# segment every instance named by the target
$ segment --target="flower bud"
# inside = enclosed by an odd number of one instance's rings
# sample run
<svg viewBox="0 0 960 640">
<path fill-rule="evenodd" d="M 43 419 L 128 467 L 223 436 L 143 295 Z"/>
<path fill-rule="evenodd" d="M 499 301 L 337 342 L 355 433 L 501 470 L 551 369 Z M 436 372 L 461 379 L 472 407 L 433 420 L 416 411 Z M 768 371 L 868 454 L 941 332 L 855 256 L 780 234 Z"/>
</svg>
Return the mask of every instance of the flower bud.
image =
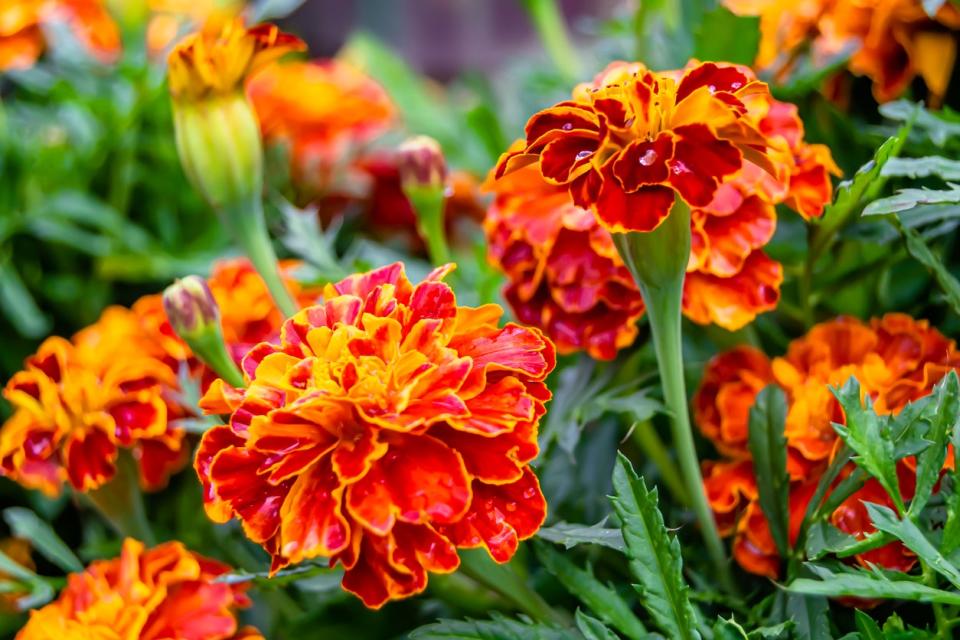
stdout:
<svg viewBox="0 0 960 640">
<path fill-rule="evenodd" d="M 164 291 L 162 299 L 164 309 L 169 321 L 177 334 L 186 341 L 209 330 L 213 324 L 219 328 L 219 309 L 205 280 L 198 276 L 188 276 L 178 280 Z"/>
<path fill-rule="evenodd" d="M 416 136 L 405 141 L 397 150 L 397 163 L 403 189 L 407 191 L 414 189 L 425 189 L 442 190 L 445 186 L 447 175 L 447 169 L 442 150 L 438 142 L 432 138 L 425 136 Z"/>
</svg>

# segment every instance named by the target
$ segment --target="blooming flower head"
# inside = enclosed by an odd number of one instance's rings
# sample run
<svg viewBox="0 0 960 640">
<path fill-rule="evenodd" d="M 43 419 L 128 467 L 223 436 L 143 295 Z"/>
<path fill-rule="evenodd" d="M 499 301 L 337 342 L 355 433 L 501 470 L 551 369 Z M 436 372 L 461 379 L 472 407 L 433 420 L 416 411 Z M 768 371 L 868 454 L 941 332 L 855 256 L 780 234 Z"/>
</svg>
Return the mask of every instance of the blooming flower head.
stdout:
<svg viewBox="0 0 960 640">
<path fill-rule="evenodd" d="M 44 28 L 54 24 L 64 24 L 92 56 L 102 62 L 110 62 L 118 56 L 121 46 L 119 32 L 114 22 L 100 0 L 7 0 L 0 4 L 0 71 L 30 68 L 42 54 L 47 45 Z"/>
<path fill-rule="evenodd" d="M 371 607 L 424 590 L 428 572 L 449 572 L 458 568 L 457 548 L 485 546 L 494 559 L 503 563 L 515 553 L 519 541 L 533 535 L 544 519 L 546 505 L 529 463 L 537 453 L 537 426 L 550 394 L 543 380 L 555 365 L 554 346 L 537 331 L 510 324 L 498 328 L 501 309 L 495 305 L 473 308 L 457 306 L 452 290 L 440 280 L 451 267 L 437 269 L 418 285 L 411 284 L 399 263 L 327 285 L 322 302 L 285 321 L 278 343 L 260 343 L 243 358 L 243 369 L 249 381 L 246 389 L 234 389 L 216 380 L 202 401 L 205 410 L 230 415 L 229 424 L 206 431 L 195 459 L 208 515 L 218 522 L 238 517 L 248 537 L 271 553 L 273 570 L 320 555 L 344 566 L 343 586 Z"/>
<path fill-rule="evenodd" d="M 305 45 L 300 39 L 281 31 L 275 25 L 263 24 L 249 28 L 245 26 L 242 18 L 238 17 L 226 20 L 210 19 L 200 31 L 187 36 L 174 47 L 168 58 L 170 91 L 175 100 L 197 101 L 205 97 L 232 93 L 242 91 L 245 80 L 253 73 L 290 52 L 305 50 Z"/>
<path fill-rule="evenodd" d="M 384 90 L 371 78 L 349 63 L 335 59 L 319 61 L 298 61 L 269 65 L 251 77 L 247 85 L 247 92 L 257 113 L 264 139 L 268 142 L 280 142 L 289 145 L 294 178 L 299 183 L 307 183 L 316 191 L 326 190 L 344 179 L 338 172 L 351 173 L 357 169 L 343 159 L 355 157 L 371 140 L 385 131 L 395 120 L 395 108 Z"/>
<path fill-rule="evenodd" d="M 537 163 L 544 178 L 552 184 L 567 185 L 575 204 L 594 211 L 602 225 L 613 232 L 652 231 L 668 216 L 677 194 L 691 207 L 709 206 L 720 183 L 741 169 L 744 157 L 774 174 L 777 169 L 768 161 L 766 139 L 747 118 L 747 101 L 769 94 L 766 86 L 732 64 L 695 63 L 681 73 L 651 71 L 640 64 L 614 63 L 590 84 L 578 86 L 572 98 L 533 115 L 526 125 L 526 147 L 503 155 L 496 170 L 499 177 L 526 164 Z"/>
<path fill-rule="evenodd" d="M 80 332 L 71 341 L 58 337 L 47 338 L 27 361 L 25 369 L 12 377 L 2 392 L 15 411 L 0 431 L 0 473 L 26 486 L 56 496 L 65 481 L 79 492 L 98 488 L 114 476 L 119 449 L 130 449 L 139 467 L 141 484 L 150 490 L 164 486 L 168 474 L 183 464 L 186 452 L 182 444 L 184 432 L 168 424 L 169 405 L 164 391 L 176 385 L 176 373 L 156 356 L 157 348 L 149 343 L 135 315 L 129 310 L 115 306 L 106 310 L 98 322 Z"/>
<path fill-rule="evenodd" d="M 951 369 L 960 372 L 960 355 L 954 343 L 926 323 L 902 314 L 889 314 L 866 323 L 847 317 L 816 325 L 807 335 L 791 343 L 785 356 L 770 360 L 758 350 L 742 346 L 712 359 L 693 401 L 695 420 L 702 431 L 730 461 L 710 465 L 705 482 L 710 502 L 720 522 L 739 521 L 734 548 L 737 559 L 747 570 L 775 577 L 779 561 L 754 489 L 744 477 L 753 473 L 747 441 L 749 412 L 759 391 L 770 383 L 783 389 L 788 403 L 785 427 L 787 446 L 787 469 L 791 479 L 791 509 L 805 510 L 811 494 L 810 484 L 816 485 L 836 450 L 839 437 L 831 424 L 844 422 L 843 410 L 829 388 L 841 386 L 854 375 L 879 414 L 896 413 L 910 402 L 926 396 Z M 862 501 L 888 503 L 882 488 L 869 483 L 848 499 L 830 517 L 835 526 L 857 538 L 873 531 Z M 891 568 L 909 568 L 915 560 L 899 546 L 888 545 L 859 557 L 862 562 L 876 562 Z M 899 464 L 900 486 L 906 498 L 911 497 L 915 480 L 909 464 Z"/>
<path fill-rule="evenodd" d="M 960 10 L 952 3 L 942 3 L 931 17 L 920 0 L 817 0 L 802 2 L 786 0 L 725 0 L 724 4 L 734 13 L 760 17 L 761 39 L 755 65 L 780 76 L 789 74 L 800 50 L 807 43 L 815 60 L 824 64 L 831 58 L 850 50 L 849 71 L 873 80 L 873 92 L 878 101 L 884 102 L 900 96 L 917 75 L 921 76 L 933 96 L 938 100 L 946 93 L 956 55 L 956 41 L 950 31 L 960 28 Z"/>
<path fill-rule="evenodd" d="M 252 628 L 239 628 L 236 611 L 250 605 L 243 586 L 216 582 L 216 578 L 228 572 L 228 566 L 188 551 L 180 542 L 169 542 L 150 549 L 134 539 L 125 539 L 119 558 L 94 562 L 82 572 L 69 575 L 65 588 L 54 602 L 32 612 L 29 621 L 16 636 L 17 640 L 60 640 L 76 638 L 136 638 L 140 640 L 159 640 L 171 638 L 192 638 L 200 640 L 253 640 L 262 637 Z"/>
</svg>

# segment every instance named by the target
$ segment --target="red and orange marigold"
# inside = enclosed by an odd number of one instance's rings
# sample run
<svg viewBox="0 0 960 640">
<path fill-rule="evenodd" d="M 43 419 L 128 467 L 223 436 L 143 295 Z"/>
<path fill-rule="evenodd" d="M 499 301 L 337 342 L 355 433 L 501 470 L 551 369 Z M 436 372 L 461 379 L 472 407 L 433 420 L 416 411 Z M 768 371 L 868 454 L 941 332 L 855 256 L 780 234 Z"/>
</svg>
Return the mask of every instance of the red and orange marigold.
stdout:
<svg viewBox="0 0 960 640">
<path fill-rule="evenodd" d="M 631 344 L 636 334 L 634 323 L 643 311 L 642 299 L 614 246 L 610 235 L 588 210 L 576 205 L 566 186 L 542 177 L 542 164 L 519 167 L 488 185 L 495 195 L 485 222 L 490 259 L 509 276 L 505 294 L 519 320 L 543 328 L 563 353 L 584 349 L 596 358 L 613 359 L 617 350 Z M 795 106 L 772 99 L 767 92 L 744 96 L 745 120 L 765 138 L 767 160 L 777 169 L 771 174 L 749 160 L 743 160 L 738 171 L 719 184 L 709 204 L 691 210 L 691 251 L 683 297 L 683 313 L 698 324 L 716 324 L 729 330 L 738 329 L 777 305 L 783 268 L 762 251 L 775 232 L 777 204 L 784 203 L 806 218 L 819 216 L 832 195 L 831 175 L 839 172 L 825 146 L 805 143 L 803 127 Z M 635 67 L 615 62 L 601 77 Z M 726 66 L 742 75 L 748 83 L 755 81 L 751 70 Z M 521 142 L 512 146 L 506 157 L 513 157 L 527 146 Z M 684 74 L 677 70 L 663 75 L 679 78 Z"/>
<path fill-rule="evenodd" d="M 206 431 L 195 459 L 208 515 L 219 523 L 238 517 L 248 537 L 263 546 L 272 556 L 272 570 L 320 555 L 344 566 L 343 586 L 372 607 L 423 591 L 429 572 L 451 572 L 460 564 L 456 548 L 485 547 L 496 561 L 504 562 L 541 526 L 547 507 L 529 463 L 537 455 L 537 425 L 550 395 L 544 380 L 555 364 L 554 346 L 536 330 L 509 324 L 499 328 L 499 306 L 458 307 L 451 289 L 441 281 L 451 267 L 442 267 L 414 286 L 399 263 L 326 286 L 324 301 L 285 321 L 279 342 L 258 344 L 242 361 L 248 387 L 236 390 L 216 380 L 202 401 L 206 411 L 231 415 L 229 424 Z"/>
<path fill-rule="evenodd" d="M 250 627 L 240 628 L 236 618 L 237 610 L 251 605 L 242 585 L 232 585 L 214 580 L 230 570 L 226 565 L 190 552 L 180 542 L 169 542 L 147 550 L 143 544 L 133 539 L 126 539 L 119 558 L 93 562 L 85 571 L 69 575 L 66 587 L 54 602 L 31 612 L 30 619 L 17 636 L 17 640 L 40 640 L 136 638 L 140 640 L 159 640 L 171 638 L 188 638 L 196 640 L 263 640 L 259 632 Z"/>
<path fill-rule="evenodd" d="M 960 371 L 960 355 L 954 343 L 924 321 L 918 321 L 902 314 L 888 314 L 867 324 L 851 318 L 841 318 L 815 326 L 807 335 L 791 343 L 785 356 L 769 360 L 761 351 L 743 346 L 714 357 L 693 400 L 695 420 L 701 431 L 729 459 L 706 465 L 705 488 L 721 529 L 735 535 L 734 554 L 741 566 L 752 572 L 775 577 L 779 567 L 777 552 L 759 504 L 747 441 L 749 411 L 758 392 L 769 384 L 776 384 L 785 392 L 788 404 L 785 428 L 788 472 L 791 478 L 790 499 L 791 536 L 793 536 L 819 480 L 835 452 L 839 439 L 831 423 L 844 423 L 843 411 L 829 388 L 841 386 L 852 376 L 856 377 L 878 413 L 897 413 L 909 402 L 925 397 L 950 370 Z M 874 531 L 862 502 L 866 501 L 892 506 L 879 484 L 869 481 L 830 515 L 833 524 L 850 535 L 861 537 Z M 890 568 L 909 569 L 915 559 L 895 542 L 858 557 L 861 562 L 873 562 Z M 899 464 L 900 486 L 908 500 L 913 493 L 914 471 L 904 463 Z"/>
</svg>

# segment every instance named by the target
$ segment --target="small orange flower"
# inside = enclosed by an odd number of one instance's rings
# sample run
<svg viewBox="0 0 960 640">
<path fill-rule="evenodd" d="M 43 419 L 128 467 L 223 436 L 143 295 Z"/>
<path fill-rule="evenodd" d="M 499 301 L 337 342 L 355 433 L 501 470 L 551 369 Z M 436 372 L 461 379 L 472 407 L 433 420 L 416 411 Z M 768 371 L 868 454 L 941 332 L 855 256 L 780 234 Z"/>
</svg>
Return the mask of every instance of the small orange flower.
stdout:
<svg viewBox="0 0 960 640">
<path fill-rule="evenodd" d="M 525 148 L 504 155 L 497 166 L 497 178 L 526 164 L 537 163 L 545 181 L 567 187 L 577 205 L 594 210 L 601 224 L 612 232 L 652 231 L 668 216 L 677 193 L 692 208 L 709 206 L 720 183 L 740 170 L 744 158 L 776 174 L 776 169 L 766 157 L 768 142 L 747 116 L 747 102 L 769 94 L 766 86 L 735 66 L 710 62 L 691 64 L 683 73 L 650 71 L 640 64 L 614 63 L 590 84 L 578 86 L 572 99 L 536 113 L 527 123 Z"/>
<path fill-rule="evenodd" d="M 261 545 L 273 556 L 272 570 L 321 555 L 345 567 L 343 586 L 373 608 L 425 589 L 428 572 L 450 572 L 458 567 L 457 547 L 486 547 L 493 558 L 504 563 L 515 553 L 519 541 L 533 535 L 545 518 L 545 502 L 529 463 L 537 455 L 537 426 L 550 394 L 543 380 L 555 365 L 554 346 L 537 331 L 510 324 L 498 329 L 499 306 L 457 307 L 452 290 L 440 280 L 452 267 L 439 268 L 414 287 L 398 263 L 327 286 L 323 303 L 306 309 L 284 323 L 279 343 L 261 343 L 245 356 L 242 367 L 250 382 L 245 389 L 232 389 L 217 379 L 202 401 L 206 411 L 231 414 L 230 424 L 206 431 L 195 459 L 208 515 L 217 522 L 239 518 L 248 537 Z"/>
<path fill-rule="evenodd" d="M 148 550 L 138 541 L 126 538 L 119 558 L 94 562 L 83 572 L 69 575 L 66 587 L 56 601 L 32 612 L 29 621 L 16 636 L 17 640 L 41 640 L 131 638 L 142 640 L 160 640 L 170 638 L 191 638 L 199 640 L 250 640 L 261 637 L 253 628 L 238 628 L 236 611 L 250 605 L 244 586 L 215 582 L 217 577 L 229 572 L 229 566 L 190 552 L 180 542 L 168 542 Z"/>
<path fill-rule="evenodd" d="M 340 173 L 357 169 L 343 159 L 356 157 L 366 144 L 387 130 L 395 119 L 395 108 L 384 90 L 372 79 L 348 63 L 332 59 L 320 61 L 273 64 L 252 76 L 247 85 L 247 91 L 259 119 L 264 139 L 269 142 L 281 142 L 289 145 L 294 178 L 300 183 L 308 182 L 315 191 L 322 192 L 345 179 Z"/>
<path fill-rule="evenodd" d="M 199 32 L 187 36 L 174 47 L 168 58 L 168 73 L 170 90 L 175 100 L 196 101 L 211 96 L 230 94 L 243 88 L 244 81 L 258 70 L 290 52 L 305 50 L 306 46 L 300 39 L 281 31 L 273 24 L 264 24 L 246 28 L 242 18 L 237 17 L 229 20 L 209 20 Z"/>
<path fill-rule="evenodd" d="M 945 95 L 956 56 L 956 39 L 950 31 L 960 28 L 960 10 L 951 3 L 943 3 L 933 18 L 929 16 L 920 0 L 817 0 L 802 2 L 787 0 L 725 0 L 724 4 L 732 11 L 740 15 L 760 16 L 761 41 L 755 65 L 782 76 L 789 73 L 799 51 L 808 43 L 815 60 L 823 62 L 849 48 L 853 51 L 848 67 L 852 73 L 869 77 L 873 82 L 874 97 L 882 103 L 902 95 L 917 74 L 921 76 L 937 102 Z"/>
<path fill-rule="evenodd" d="M 5 0 L 0 6 L 0 71 L 29 68 L 36 62 L 46 47 L 44 27 L 54 24 L 65 24 L 93 56 L 103 63 L 112 62 L 120 52 L 121 46 L 119 32 L 114 22 L 100 0 Z"/>
<path fill-rule="evenodd" d="M 734 545 L 736 557 L 747 570 L 773 576 L 780 563 L 755 496 L 742 490 L 737 498 L 731 497 L 734 487 L 744 486 L 742 475 L 750 457 L 747 446 L 748 414 L 758 391 L 768 384 L 778 384 L 786 394 L 788 405 L 785 428 L 788 455 L 787 466 L 791 479 L 791 510 L 796 494 L 805 495 L 808 483 L 816 484 L 837 449 L 838 437 L 831 423 L 844 423 L 843 410 L 829 388 L 842 385 L 855 375 L 879 414 L 896 413 L 910 402 L 926 396 L 951 369 L 960 372 L 960 355 L 954 343 L 924 321 L 917 321 L 903 314 L 890 314 L 866 324 L 851 318 L 841 318 L 815 326 L 805 336 L 791 343 L 785 356 L 769 360 L 762 352 L 743 346 L 715 357 L 708 365 L 700 388 L 694 397 L 695 419 L 702 433 L 714 443 L 719 451 L 734 460 L 709 466 L 705 484 L 714 513 L 729 533 L 731 518 L 740 518 Z M 859 538 L 873 531 L 862 501 L 887 503 L 881 487 L 868 484 L 845 502 L 830 516 L 835 526 Z M 909 568 L 915 560 L 899 546 L 887 545 L 858 559 L 893 568 Z M 900 485 L 907 498 L 913 493 L 914 475 L 909 464 L 900 465 Z"/>
</svg>

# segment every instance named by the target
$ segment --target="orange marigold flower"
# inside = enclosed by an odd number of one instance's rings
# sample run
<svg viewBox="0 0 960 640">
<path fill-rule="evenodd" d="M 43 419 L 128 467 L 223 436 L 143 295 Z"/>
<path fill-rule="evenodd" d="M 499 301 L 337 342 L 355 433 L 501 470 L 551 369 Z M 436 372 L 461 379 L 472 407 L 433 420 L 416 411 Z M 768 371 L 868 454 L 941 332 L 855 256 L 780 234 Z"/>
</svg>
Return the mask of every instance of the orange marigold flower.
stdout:
<svg viewBox="0 0 960 640">
<path fill-rule="evenodd" d="M 247 84 L 247 92 L 257 113 L 264 139 L 269 142 L 280 142 L 289 145 L 294 178 L 300 183 L 308 183 L 313 191 L 322 192 L 345 179 L 340 173 L 351 170 L 351 166 L 345 166 L 344 158 L 355 157 L 374 138 L 386 131 L 393 123 L 396 113 L 392 102 L 378 83 L 349 63 L 333 59 L 324 61 L 294 62 L 269 65 L 251 77 Z"/>
<path fill-rule="evenodd" d="M 241 89 L 244 82 L 252 74 L 290 52 L 306 50 L 306 45 L 300 39 L 281 31 L 273 24 L 263 24 L 247 28 L 240 16 L 227 20 L 209 19 L 200 31 L 187 36 L 176 45 L 168 57 L 168 74 L 170 90 L 175 100 L 196 101 L 209 96 L 228 94 Z"/>
<path fill-rule="evenodd" d="M 922 77 L 932 95 L 938 100 L 946 93 L 956 55 L 956 40 L 950 31 L 960 28 L 960 10 L 952 3 L 943 3 L 931 18 L 920 0 L 816 0 L 804 2 L 785 0 L 725 0 L 724 4 L 734 13 L 760 17 L 761 42 L 756 61 L 757 66 L 781 75 L 789 73 L 799 50 L 808 43 L 815 60 L 824 61 L 848 48 L 853 51 L 847 67 L 852 73 L 869 77 L 873 82 L 873 92 L 878 101 L 884 102 L 900 96 L 917 74 Z"/>
<path fill-rule="evenodd" d="M 150 549 L 134 539 L 125 539 L 119 559 L 95 561 L 82 572 L 68 575 L 67 586 L 55 601 L 31 613 L 30 619 L 17 636 L 17 640 L 62 640 L 66 638 L 137 638 L 141 640 L 160 640 L 168 638 L 193 638 L 199 640 L 234 640 L 256 638 L 260 636 L 251 628 L 238 629 L 236 610 L 250 606 L 244 585 L 232 585 L 214 581 L 218 577 L 230 571 L 228 566 L 188 551 L 180 542 L 169 542 Z"/>
<path fill-rule="evenodd" d="M 775 174 L 776 169 L 766 156 L 768 142 L 747 116 L 747 101 L 769 93 L 766 86 L 735 66 L 710 62 L 692 64 L 677 79 L 675 72 L 653 72 L 638 64 L 614 63 L 590 84 L 578 86 L 572 99 L 536 113 L 527 123 L 525 148 L 503 155 L 497 167 L 497 178 L 526 164 L 537 163 L 544 178 L 552 184 L 566 185 L 577 205 L 592 209 L 605 227 L 614 232 L 653 230 L 668 216 L 676 194 L 692 207 L 708 207 L 720 183 L 740 170 L 744 157 Z"/>
<path fill-rule="evenodd" d="M 761 511 L 748 490 L 742 476 L 751 459 L 746 443 L 749 411 L 759 390 L 772 382 L 784 390 L 788 403 L 785 430 L 791 486 L 791 505 L 797 492 L 802 495 L 808 482 L 816 483 L 837 449 L 839 439 L 831 423 L 844 423 L 843 410 L 829 388 L 843 385 L 852 375 L 856 377 L 878 413 L 896 413 L 910 402 L 928 395 L 939 381 L 952 370 L 960 371 L 960 355 L 954 343 L 928 324 L 894 312 L 867 324 L 851 318 L 841 318 L 815 326 L 803 337 L 791 343 L 785 356 L 769 361 L 763 353 L 745 346 L 717 356 L 708 364 L 702 383 L 694 398 L 694 416 L 700 429 L 730 461 L 708 466 L 705 485 L 718 521 L 728 533 L 732 516 L 739 519 L 734 553 L 746 570 L 774 576 L 779 562 Z M 881 487 L 869 483 L 830 515 L 834 525 L 857 538 L 873 532 L 862 501 L 887 503 Z M 909 569 L 915 559 L 900 546 L 887 545 L 858 558 L 863 562 L 875 562 L 891 568 Z M 912 466 L 905 460 L 898 470 L 905 497 L 912 495 L 915 480 Z"/>
<path fill-rule="evenodd" d="M 272 555 L 272 570 L 321 555 L 345 567 L 343 586 L 372 608 L 425 589 L 428 572 L 450 572 L 458 567 L 457 547 L 485 547 L 495 560 L 505 563 L 515 552 L 519 541 L 533 535 L 545 517 L 546 505 L 529 463 L 537 454 L 537 427 L 550 394 L 543 380 L 555 365 L 554 346 L 535 329 L 497 324 L 502 312 L 498 306 L 458 307 L 451 289 L 440 280 L 452 267 L 439 268 L 418 285 L 411 285 L 399 263 L 326 286 L 323 303 L 304 310 L 284 323 L 279 343 L 261 343 L 245 356 L 242 367 L 250 383 L 245 389 L 232 389 L 218 379 L 204 397 L 203 407 L 213 413 L 231 413 L 230 423 L 205 432 L 195 460 L 208 515 L 218 522 L 238 517 L 248 537 Z"/>
<path fill-rule="evenodd" d="M 120 52 L 121 46 L 119 31 L 103 4 L 102 0 L 7 0 L 0 5 L 0 71 L 29 68 L 36 62 L 46 47 L 44 27 L 53 24 L 65 24 L 90 53 L 101 62 L 112 62 Z"/>
</svg>

